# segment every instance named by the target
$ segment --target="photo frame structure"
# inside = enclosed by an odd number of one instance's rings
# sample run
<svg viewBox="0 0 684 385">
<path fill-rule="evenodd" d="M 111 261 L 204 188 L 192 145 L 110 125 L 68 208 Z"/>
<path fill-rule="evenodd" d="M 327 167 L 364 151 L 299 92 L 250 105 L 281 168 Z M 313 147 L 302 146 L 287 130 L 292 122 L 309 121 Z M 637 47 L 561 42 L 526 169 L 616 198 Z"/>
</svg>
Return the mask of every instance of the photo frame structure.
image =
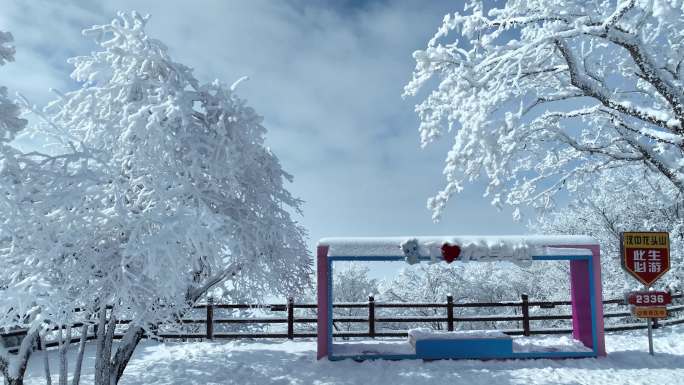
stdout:
<svg viewBox="0 0 684 385">
<path fill-rule="evenodd" d="M 540 358 L 577 358 L 606 356 L 605 345 L 601 287 L 600 246 L 593 238 L 584 236 L 529 236 L 463 237 L 449 237 L 417 237 L 409 238 L 421 245 L 421 253 L 417 257 L 417 262 L 443 260 L 442 255 L 437 255 L 423 245 L 465 245 L 466 250 L 470 244 L 519 245 L 523 243 L 530 254 L 522 257 L 529 261 L 568 261 L 570 269 L 569 273 L 572 315 L 572 336 L 581 348 L 571 349 L 550 349 L 544 347 L 520 349 L 516 350 L 511 337 L 494 331 L 472 332 L 451 332 L 417 337 L 410 335 L 411 343 L 384 342 L 380 340 L 371 339 L 357 343 L 336 343 L 333 338 L 333 271 L 335 262 L 403 262 L 408 257 L 402 253 L 402 245 L 407 238 L 326 238 L 319 241 L 317 248 L 317 300 L 318 306 L 317 327 L 317 357 L 332 360 L 352 359 L 357 360 L 380 359 L 396 360 L 405 359 L 513 359 Z M 482 260 L 493 261 L 511 259 L 487 254 L 488 247 L 475 248 Z M 467 257 L 473 261 L 473 252 Z"/>
</svg>

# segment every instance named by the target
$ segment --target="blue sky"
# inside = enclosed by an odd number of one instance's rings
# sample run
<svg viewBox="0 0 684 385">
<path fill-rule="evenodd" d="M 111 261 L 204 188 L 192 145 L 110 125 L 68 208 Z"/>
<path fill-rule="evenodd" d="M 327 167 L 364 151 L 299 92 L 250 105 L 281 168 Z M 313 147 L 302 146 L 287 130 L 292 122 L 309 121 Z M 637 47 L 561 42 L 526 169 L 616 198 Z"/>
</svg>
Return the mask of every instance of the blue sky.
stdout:
<svg viewBox="0 0 684 385">
<path fill-rule="evenodd" d="M 106 5 L 88 1 L 30 1 L 0 0 L 0 29 L 14 33 L 17 49 L 16 62 L 0 69 L 0 84 L 21 92 L 40 105 L 50 100 L 49 87 L 67 91 L 77 86 L 69 79 L 68 57 L 87 54 L 96 48 L 79 33 L 83 27 L 110 22 L 117 10 L 135 10 L 153 15 L 147 27 L 150 35 L 165 42 L 175 60 L 193 67 L 198 78 L 207 81 L 217 78 L 229 84 L 245 74 L 251 79 L 241 84 L 238 91 L 265 119 L 269 144 L 295 179 L 289 190 L 305 201 L 302 223 L 310 232 L 312 247 L 321 236 L 352 236 L 472 234 L 501 234 L 526 232 L 523 224 L 512 222 L 510 211 L 500 212 L 482 197 L 483 186 L 474 184 L 453 200 L 440 223 L 433 223 L 425 201 L 443 185 L 442 165 L 452 139 L 446 136 L 441 142 L 421 150 L 413 106 L 419 99 L 402 100 L 401 92 L 413 69 L 412 51 L 423 47 L 436 30 L 445 14 L 462 8 L 458 1 L 292 1 L 110 1 Z"/>
</svg>

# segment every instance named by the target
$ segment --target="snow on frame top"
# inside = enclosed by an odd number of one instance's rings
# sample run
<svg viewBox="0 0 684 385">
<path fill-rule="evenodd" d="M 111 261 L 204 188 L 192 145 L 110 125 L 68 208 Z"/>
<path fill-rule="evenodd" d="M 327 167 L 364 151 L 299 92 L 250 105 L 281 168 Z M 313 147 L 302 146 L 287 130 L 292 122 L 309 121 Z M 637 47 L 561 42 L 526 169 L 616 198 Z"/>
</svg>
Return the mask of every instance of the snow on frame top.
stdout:
<svg viewBox="0 0 684 385">
<path fill-rule="evenodd" d="M 328 256 L 370 257 L 377 256 L 401 256 L 406 257 L 408 263 L 414 263 L 423 258 L 430 258 L 434 260 L 446 259 L 451 250 L 455 249 L 457 254 L 455 260 L 463 261 L 472 260 L 531 260 L 533 256 L 556 255 L 591 255 L 584 246 L 599 244 L 594 238 L 588 236 L 564 235 L 510 235 L 508 236 L 436 236 L 374 237 L 324 238 L 318 242 L 318 246 L 329 246 Z"/>
</svg>

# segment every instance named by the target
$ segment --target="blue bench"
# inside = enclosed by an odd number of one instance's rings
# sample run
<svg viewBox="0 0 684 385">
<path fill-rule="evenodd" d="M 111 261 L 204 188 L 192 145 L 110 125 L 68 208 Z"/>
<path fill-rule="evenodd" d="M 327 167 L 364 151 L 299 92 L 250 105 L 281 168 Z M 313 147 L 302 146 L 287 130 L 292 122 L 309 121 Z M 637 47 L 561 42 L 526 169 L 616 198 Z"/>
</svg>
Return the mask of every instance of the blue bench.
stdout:
<svg viewBox="0 0 684 385">
<path fill-rule="evenodd" d="M 428 331 L 424 329 L 411 330 L 409 336 L 409 341 L 415 348 L 416 357 L 424 359 L 465 359 L 510 358 L 513 354 L 513 342 L 511 337 L 505 334 L 498 332 L 465 331 L 453 332 L 440 332 Z"/>
</svg>

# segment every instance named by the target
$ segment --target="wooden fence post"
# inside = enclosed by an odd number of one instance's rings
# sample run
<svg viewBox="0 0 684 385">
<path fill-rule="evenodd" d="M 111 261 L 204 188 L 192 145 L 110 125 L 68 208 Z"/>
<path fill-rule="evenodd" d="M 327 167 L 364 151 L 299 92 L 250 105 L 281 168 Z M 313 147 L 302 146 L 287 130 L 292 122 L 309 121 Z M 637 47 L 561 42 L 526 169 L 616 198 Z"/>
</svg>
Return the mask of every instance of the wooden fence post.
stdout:
<svg viewBox="0 0 684 385">
<path fill-rule="evenodd" d="M 288 339 L 292 340 L 294 337 L 294 302 L 293 297 L 289 297 L 287 301 L 287 331 Z"/>
<path fill-rule="evenodd" d="M 454 315 L 453 296 L 448 294 L 447 299 L 447 327 L 448 331 L 453 331 L 454 329 Z"/>
<path fill-rule="evenodd" d="M 369 295 L 368 300 L 368 318 L 369 336 L 372 338 L 376 337 L 375 336 L 375 306 L 374 297 Z"/>
<path fill-rule="evenodd" d="M 523 323 L 523 335 L 526 336 L 530 336 L 530 329 L 529 308 L 528 295 L 526 294 L 522 294 L 521 296 L 521 300 Z"/>
<path fill-rule="evenodd" d="M 212 297 L 207 298 L 206 317 L 206 336 L 208 340 L 214 340 L 213 320 L 214 306 L 214 301 Z"/>
</svg>

